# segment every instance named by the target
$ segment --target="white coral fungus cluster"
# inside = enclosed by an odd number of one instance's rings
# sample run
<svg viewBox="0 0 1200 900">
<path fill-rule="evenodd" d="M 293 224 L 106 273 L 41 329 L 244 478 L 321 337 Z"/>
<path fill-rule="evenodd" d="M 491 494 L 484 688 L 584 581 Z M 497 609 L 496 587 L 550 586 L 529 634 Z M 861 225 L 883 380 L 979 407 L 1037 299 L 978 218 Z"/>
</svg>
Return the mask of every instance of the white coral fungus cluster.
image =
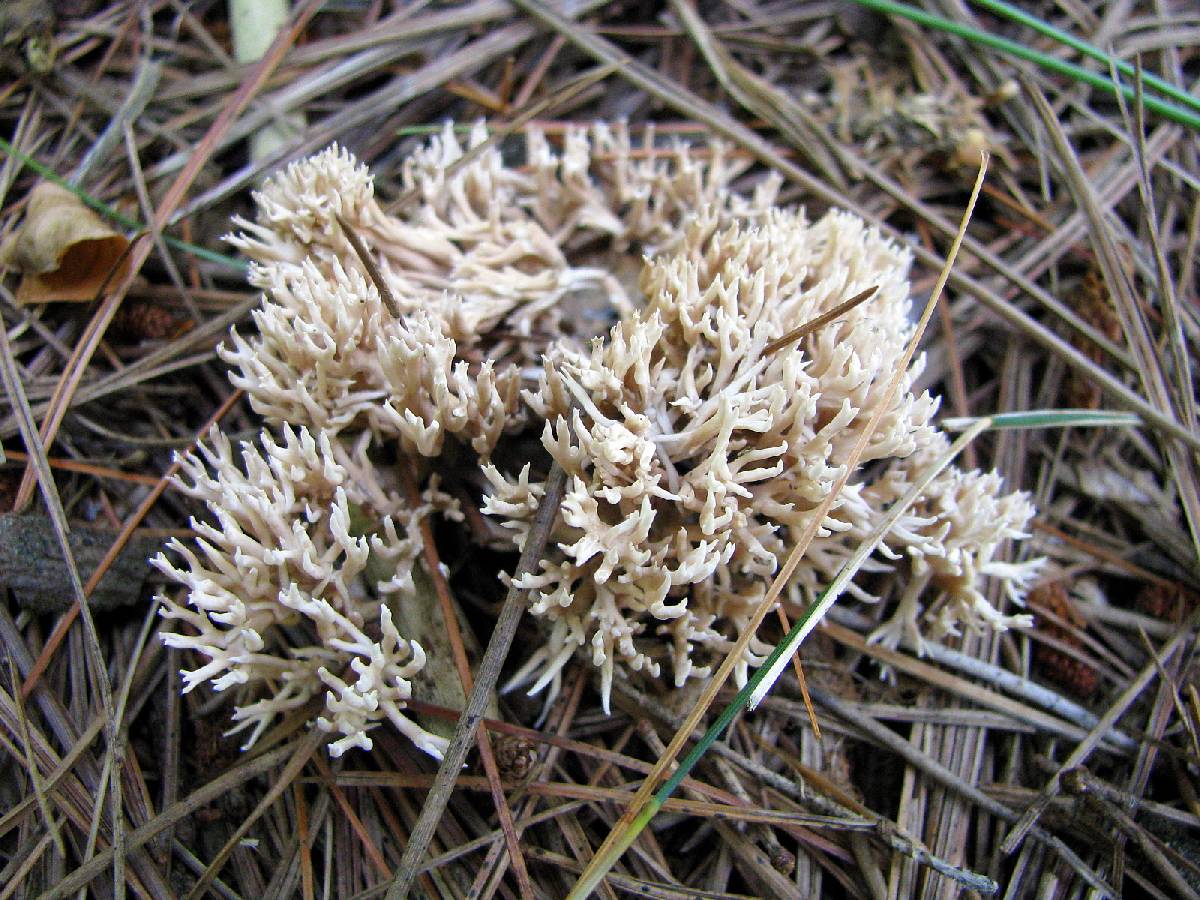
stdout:
<svg viewBox="0 0 1200 900">
<path fill-rule="evenodd" d="M 367 459 L 367 435 L 350 449 L 324 433 L 284 426 L 281 441 L 263 431 L 258 445 L 243 444 L 240 467 L 228 438 L 215 429 L 200 454 L 183 457 L 179 489 L 206 503 L 214 522 L 192 520 L 197 537 L 195 550 L 175 539 L 169 545 L 186 563 L 181 569 L 159 553 L 152 564 L 188 590 L 186 606 L 161 593 L 162 616 L 179 624 L 162 638 L 170 646 L 193 651 L 208 661 L 183 675 L 186 692 L 208 679 L 217 691 L 236 690 L 235 731 L 250 729 L 247 747 L 280 715 L 299 708 L 325 690 L 324 714 L 316 720 L 319 728 L 342 736 L 329 745 L 335 757 L 351 746 L 372 747 L 367 731 L 385 719 L 422 750 L 440 759 L 446 743 L 403 715 L 413 677 L 423 668 L 426 656 L 419 645 L 405 641 L 395 627 L 385 597 L 402 602 L 412 590 L 411 567 L 420 551 L 419 521 L 437 508 L 456 514 L 452 500 L 431 487 L 422 506 L 414 510 L 380 484 L 377 471 Z M 368 585 L 363 577 L 371 558 L 392 576 Z M 362 520 L 373 524 L 370 533 L 356 534 L 351 522 Z"/>
<path fill-rule="evenodd" d="M 761 218 L 774 200 L 778 180 L 769 178 L 747 199 L 728 188 L 747 165 L 717 148 L 705 159 L 679 146 L 664 157 L 637 158 L 624 127 L 569 131 L 558 154 L 539 131 L 528 134 L 525 167 L 506 166 L 498 148 L 488 147 L 463 166 L 464 156 L 486 141 L 486 130 L 478 125 L 463 146 L 449 127 L 406 161 L 403 173 L 404 196 L 415 198 L 393 217 L 375 200 L 373 180 L 366 168 L 336 146 L 290 166 L 255 194 L 258 222 L 234 219 L 242 231 L 230 240 L 252 259 L 251 281 L 268 295 L 255 317 L 258 333 L 250 339 L 236 334 L 222 354 L 255 410 L 273 422 L 304 421 L 332 430 L 354 425 L 398 436 L 407 450 L 435 457 L 447 433 L 457 435 L 486 457 L 506 426 L 519 426 L 517 366 L 537 359 L 541 349 L 563 331 L 559 309 L 575 295 L 601 296 L 604 308 L 631 309 L 624 285 L 611 274 L 611 252 L 654 252 L 676 244 L 681 223 L 704 208 L 715 210 L 724 220 Z M 338 221 L 339 216 L 369 249 L 400 308 L 401 319 L 393 319 L 365 278 Z M 579 260 L 581 246 L 593 257 Z"/>
<path fill-rule="evenodd" d="M 482 457 L 490 454 L 518 403 L 518 370 L 510 366 L 497 373 L 490 360 L 474 367 L 458 356 L 457 346 L 437 316 L 421 308 L 397 319 L 387 312 L 376 288 L 359 270 L 335 258 L 323 269 L 310 259 L 296 265 L 272 265 L 258 270 L 258 278 L 269 296 L 253 316 L 259 332 L 250 340 L 234 332 L 232 349 L 222 349 L 222 357 L 234 367 L 230 381 L 247 392 L 256 411 L 274 423 L 306 423 L 316 428 L 337 432 L 354 426 L 398 438 L 404 451 L 434 458 L 441 452 L 447 434 L 466 442 Z"/>
<path fill-rule="evenodd" d="M 420 510 L 407 510 L 366 456 L 368 443 L 386 441 L 412 456 L 437 457 L 450 438 L 475 450 L 489 486 L 483 508 L 522 546 L 545 488 L 528 467 L 512 476 L 488 462 L 505 435 L 538 418 L 544 446 L 570 477 L 558 524 L 539 568 L 519 581 L 548 638 L 513 680 L 556 685 L 565 663 L 579 650 L 599 669 L 606 708 L 616 665 L 657 677 L 666 661 L 677 685 L 705 676 L 736 642 L 788 550 L 843 472 L 844 459 L 873 414 L 886 404 L 861 464 L 826 516 L 786 599 L 795 604 L 815 595 L 947 442 L 932 423 L 937 400 L 910 390 L 923 364 L 915 361 L 890 399 L 885 389 L 911 336 L 908 255 L 851 215 L 833 212 L 816 222 L 773 207 L 779 181 L 768 177 L 747 197 L 730 188 L 746 164 L 716 145 L 705 155 L 678 145 L 668 152 L 636 151 L 623 127 L 568 130 L 558 151 L 539 131 L 527 134 L 523 165 L 509 165 L 478 126 L 462 144 L 450 127 L 407 161 L 401 177 L 405 202 L 392 214 L 377 201 L 368 170 L 335 146 L 276 175 L 256 194 L 257 222 L 238 219 L 234 243 L 252 259 L 251 281 L 266 293 L 251 336 L 236 335 L 221 353 L 256 410 L 283 434 L 244 448 L 241 468 L 221 434 L 184 464 L 183 490 L 207 503 L 215 523 L 196 523 L 198 551 L 174 541 L 183 568 L 159 556 L 155 565 L 189 589 L 186 605 L 163 596 L 164 614 L 179 627 L 164 640 L 208 660 L 185 676 L 188 689 L 205 680 L 238 692 L 237 720 L 254 741 L 275 717 L 325 693 L 319 727 L 340 734 L 331 751 L 372 744 L 367 731 L 384 718 L 434 756 L 444 744 L 402 715 L 424 652 L 397 633 L 386 601 L 403 603 L 417 556 L 419 519 L 433 511 L 458 512 L 432 482 Z M 1024 494 L 1001 495 L 998 476 L 948 469 L 895 524 L 869 566 L 881 576 L 849 590 L 861 600 L 895 599 L 897 611 L 873 637 L 891 644 L 970 626 L 1006 627 L 1026 620 L 997 611 L 982 592 L 985 577 L 996 579 L 1018 601 L 1034 569 L 997 560 L 1003 541 L 1020 535 L 1033 510 Z M 785 350 L 765 353 L 770 343 L 868 287 L 871 300 Z M 620 315 L 607 337 L 586 346 L 572 310 L 597 306 Z M 399 308 L 388 308 L 347 239 L 339 219 L 361 239 Z M 768 648 L 753 641 L 736 669 L 741 682 Z M 370 525 L 351 529 L 356 509 Z M 387 562 L 385 579 L 367 560 Z"/>
<path fill-rule="evenodd" d="M 613 251 L 664 252 L 678 245 L 680 224 L 703 209 L 712 209 L 725 220 L 759 220 L 773 204 L 780 182 L 774 176 L 762 181 L 750 198 L 731 190 L 731 182 L 750 165 L 718 144 L 702 155 L 678 143 L 670 153 L 639 156 L 624 125 L 569 129 L 558 152 L 536 128 L 526 134 L 523 166 L 507 166 L 498 146 L 485 147 L 487 128 L 478 123 L 463 144 L 449 123 L 443 132 L 407 158 L 401 175 L 404 203 L 395 215 L 386 213 L 374 196 L 374 182 L 367 168 L 336 145 L 273 176 L 255 196 L 259 220 L 234 219 L 242 231 L 230 240 L 258 264 L 346 261 L 352 255 L 335 216 L 348 223 L 371 249 L 403 312 L 421 309 L 437 310 L 455 340 L 473 341 L 502 325 L 510 332 L 527 335 L 572 292 L 601 288 L 618 307 L 629 307 L 621 285 L 603 267 L 581 263 L 578 251 L 603 239 Z M 644 145 L 654 147 L 654 130 L 645 131 Z"/>
<path fill-rule="evenodd" d="M 562 333 L 560 307 L 579 293 L 627 311 L 632 308 L 626 287 L 610 272 L 613 255 L 653 252 L 677 245 L 680 224 L 704 208 L 724 221 L 761 219 L 773 202 L 778 180 L 769 178 L 747 199 L 729 189 L 746 164 L 717 147 L 702 155 L 682 147 L 640 158 L 623 127 L 571 130 L 558 153 L 538 131 L 527 135 L 524 166 L 509 166 L 478 126 L 463 145 L 450 126 L 405 163 L 402 187 L 410 201 L 394 216 L 381 208 L 368 169 L 336 146 L 287 168 L 256 193 L 257 221 L 234 220 L 241 232 L 230 239 L 252 259 L 250 281 L 265 292 L 251 337 L 236 333 L 220 353 L 256 411 L 284 434 L 244 448 L 241 468 L 222 434 L 184 463 L 184 491 L 206 502 L 215 524 L 196 522 L 198 551 L 174 541 L 182 568 L 159 556 L 155 565 L 188 589 L 185 603 L 163 596 L 164 616 L 176 624 L 166 643 L 196 652 L 207 662 L 184 675 L 187 690 L 208 679 L 217 690 L 238 690 L 237 720 L 253 742 L 274 718 L 326 692 L 320 728 L 341 734 L 331 752 L 372 744 L 367 731 L 384 718 L 426 751 L 438 756 L 443 743 L 401 715 L 413 677 L 424 665 L 423 651 L 398 634 L 384 598 L 403 603 L 417 555 L 416 522 L 434 508 L 454 512 L 433 484 L 419 510 L 406 510 L 366 456 L 366 441 L 393 442 L 410 455 L 437 457 L 451 438 L 486 460 L 506 431 L 525 424 L 518 391 L 521 368 Z M 388 308 L 343 231 L 343 223 L 363 241 L 400 309 Z M 385 582 L 370 583 L 368 557 L 385 560 L 394 574 Z M 348 530 L 355 508 L 372 523 L 369 536 Z"/>
<path fill-rule="evenodd" d="M 568 658 L 582 648 L 600 670 L 606 705 L 616 663 L 654 675 L 669 660 L 676 685 L 707 674 L 733 645 L 790 547 L 843 470 L 842 462 L 879 404 L 888 403 L 862 461 L 876 477 L 856 472 L 826 516 L 793 585 L 793 601 L 813 596 L 833 574 L 943 440 L 931 422 L 937 401 L 909 390 L 923 363 L 915 362 L 890 401 L 884 390 L 914 329 L 909 317 L 908 255 L 855 217 L 834 211 L 811 225 L 799 213 L 776 210 L 760 224 L 723 226 L 718 216 L 700 216 L 684 230 L 678 248 L 645 261 L 641 284 L 645 308 L 626 317 L 587 353 L 562 343 L 547 353 L 539 386 L 525 397 L 546 423 L 541 442 L 570 478 L 548 558 L 518 583 L 531 591 L 531 610 L 547 624 L 549 643 L 535 653 L 517 679 L 535 679 L 534 690 L 554 681 Z M 933 583 L 948 596 L 936 619 L 943 631 L 964 623 L 1014 624 L 992 607 L 977 588 L 984 574 L 1009 580 L 1019 594 L 1023 572 L 991 560 L 1001 540 L 1019 534 L 1033 511 L 1023 494 L 998 499 L 998 478 L 950 470 L 889 534 L 874 567 L 901 569 L 910 587 Z M 543 488 L 525 468 L 515 480 L 488 466 L 491 489 L 483 510 L 500 518 L 521 546 Z M 878 288 L 870 300 L 793 347 L 767 355 L 767 344 L 870 286 Z M 919 589 L 906 594 L 890 630 L 916 626 Z M 752 641 L 736 673 L 741 682 L 769 648 Z"/>
</svg>

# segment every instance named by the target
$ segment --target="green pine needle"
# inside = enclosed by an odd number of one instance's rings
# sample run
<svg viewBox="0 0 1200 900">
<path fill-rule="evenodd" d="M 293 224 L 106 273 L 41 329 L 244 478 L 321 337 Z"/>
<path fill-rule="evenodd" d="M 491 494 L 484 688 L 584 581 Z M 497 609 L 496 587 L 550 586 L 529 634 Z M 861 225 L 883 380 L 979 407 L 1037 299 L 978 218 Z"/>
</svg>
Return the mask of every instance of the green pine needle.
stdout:
<svg viewBox="0 0 1200 900">
<path fill-rule="evenodd" d="M 854 0 L 859 4 L 877 12 L 903 17 L 923 26 L 935 29 L 1034 63 L 1047 70 L 1114 95 L 1119 93 L 1131 101 L 1136 101 L 1138 91 L 1124 83 L 1114 83 L 1109 77 L 1100 75 L 1074 64 L 1028 47 L 1018 42 L 941 17 L 893 0 Z M 1194 112 L 1196 101 L 1190 102 L 1186 108 L 1145 93 L 1141 100 L 1145 108 L 1167 119 L 1200 131 L 1200 113 Z M 1081 41 L 1076 42 L 1089 47 L 1088 55 L 1117 66 L 1117 72 L 1124 72 L 1129 67 Z M 1043 25 L 1039 30 L 1045 32 L 1050 26 Z M 1143 75 L 1143 79 L 1148 85 L 1153 83 Z"/>
<path fill-rule="evenodd" d="M 1001 413 L 987 417 L 990 421 L 989 428 L 993 430 L 1015 430 L 1039 428 L 1078 427 L 1135 427 L 1143 424 L 1142 419 L 1134 413 L 1099 410 L 1077 409 L 1051 409 Z M 974 417 L 960 417 L 941 420 L 941 427 L 950 431 L 963 431 L 981 420 Z"/>
<path fill-rule="evenodd" d="M 1138 78 L 1138 70 L 1128 63 L 1102 51 L 1089 43 L 1002 0 L 973 0 L 974 3 L 996 14 L 1026 26 L 1088 57 L 1115 69 L 1120 74 L 1134 81 Z M 1140 77 L 1145 84 L 1176 101 L 1200 113 L 1200 99 L 1151 73 L 1142 72 Z"/>
</svg>

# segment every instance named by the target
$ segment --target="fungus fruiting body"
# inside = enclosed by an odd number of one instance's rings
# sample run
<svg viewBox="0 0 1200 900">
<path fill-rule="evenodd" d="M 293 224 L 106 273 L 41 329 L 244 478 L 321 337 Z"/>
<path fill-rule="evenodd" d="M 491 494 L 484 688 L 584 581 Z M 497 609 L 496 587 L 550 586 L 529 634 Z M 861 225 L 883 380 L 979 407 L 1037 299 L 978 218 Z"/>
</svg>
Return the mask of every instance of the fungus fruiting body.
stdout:
<svg viewBox="0 0 1200 900">
<path fill-rule="evenodd" d="M 573 340 L 562 326 L 562 305 L 580 293 L 602 307 L 630 311 L 629 293 L 604 256 L 671 246 L 683 221 L 705 209 L 727 221 L 762 218 L 773 202 L 778 179 L 768 178 L 747 198 L 728 189 L 747 164 L 718 148 L 701 155 L 677 144 L 669 153 L 638 158 L 623 125 L 568 132 L 561 154 L 537 131 L 528 135 L 525 167 L 508 166 L 479 125 L 462 144 L 450 127 L 407 160 L 401 177 L 409 203 L 392 215 L 376 200 L 370 172 L 336 145 L 275 175 L 255 194 L 256 220 L 237 218 L 231 241 L 251 259 L 250 282 L 265 292 L 250 335 L 237 333 L 220 351 L 234 382 L 269 426 L 236 464 L 229 441 L 216 431 L 199 457 L 185 458 L 182 490 L 205 503 L 214 522 L 197 521 L 197 547 L 173 542 L 180 566 L 160 555 L 154 564 L 188 591 L 184 603 L 162 594 L 167 644 L 194 652 L 202 663 L 184 674 L 188 691 L 207 679 L 218 690 L 237 689 L 236 730 L 250 729 L 249 744 L 278 716 L 325 695 L 317 726 L 340 735 L 330 751 L 370 746 L 369 729 L 384 718 L 434 756 L 443 744 L 401 713 L 425 654 L 400 636 L 384 599 L 403 603 L 417 557 L 416 521 L 434 509 L 452 516 L 453 504 L 430 483 L 421 510 L 405 510 L 366 448 L 388 444 L 413 457 L 437 458 L 454 441 L 485 462 L 506 433 L 522 428 L 528 418 L 518 393 L 522 367 L 538 361 L 547 344 Z M 353 229 L 400 308 L 388 308 L 343 231 Z M 371 582 L 372 558 L 385 560 L 393 573 L 387 582 Z M 371 520 L 370 535 L 348 531 L 351 514 Z"/>
<path fill-rule="evenodd" d="M 911 334 L 907 255 L 852 215 L 834 212 L 811 224 L 798 212 L 771 211 L 762 223 L 723 226 L 712 216 L 692 221 L 674 251 L 645 259 L 641 282 L 644 304 L 584 352 L 563 344 L 548 351 L 537 388 L 524 395 L 544 424 L 543 445 L 570 478 L 552 550 L 539 569 L 517 583 L 530 591 L 532 612 L 547 622 L 548 642 L 519 674 L 537 689 L 553 681 L 575 649 L 582 649 L 599 669 L 606 705 L 615 663 L 654 675 L 668 662 L 676 685 L 705 676 L 737 639 L 791 544 L 842 472 L 841 461 L 879 404 L 888 404 L 863 456 L 870 469 L 851 478 L 823 522 L 789 593 L 793 602 L 813 597 L 902 492 L 909 473 L 945 442 L 931 422 L 937 401 L 909 390 L 923 363 L 915 362 L 890 400 L 884 390 Z M 936 627 L 950 631 L 960 622 L 1000 627 L 1021 622 L 998 613 L 979 591 L 979 578 L 994 574 L 1020 591 L 1027 573 L 991 559 L 1002 538 L 1017 536 L 1033 511 L 1022 494 L 998 498 L 998 477 L 950 470 L 889 533 L 873 568 L 899 570 L 908 583 L 894 620 L 878 633 L 885 641 L 907 629 L 918 635 L 918 598 L 928 585 L 946 593 Z M 526 469 L 515 480 L 489 467 L 484 511 L 501 518 L 520 544 L 539 488 Z M 770 343 L 869 287 L 877 288 L 870 300 L 788 350 L 766 353 Z M 741 682 L 769 647 L 753 640 L 735 671 Z"/>
<path fill-rule="evenodd" d="M 208 661 L 184 673 L 185 692 L 208 680 L 217 691 L 235 690 L 246 699 L 234 708 L 235 731 L 249 730 L 247 747 L 281 714 L 300 708 L 325 691 L 325 712 L 316 722 L 324 730 L 342 735 L 329 746 L 334 756 L 351 746 L 371 747 L 368 729 L 385 719 L 427 753 L 440 757 L 446 743 L 402 715 L 414 675 L 424 667 L 424 650 L 399 636 L 384 598 L 396 594 L 400 603 L 412 588 L 411 567 L 419 552 L 418 521 L 438 508 L 457 515 L 453 501 L 433 488 L 426 491 L 426 504 L 414 510 L 384 486 L 367 456 L 367 435 L 352 449 L 332 439 L 329 433 L 285 426 L 278 442 L 268 431 L 243 446 L 239 465 L 229 440 L 216 430 L 197 455 L 183 457 L 178 489 L 204 502 L 215 521 L 192 520 L 197 534 L 195 549 L 173 539 L 169 547 L 185 561 L 180 568 L 159 553 L 153 565 L 188 589 L 187 606 L 176 602 L 167 591 L 159 595 L 164 618 L 190 627 L 163 633 L 167 645 L 192 651 Z M 373 556 L 392 576 L 368 585 L 363 579 Z M 355 519 L 377 523 L 370 534 L 357 534 L 352 530 Z"/>
<path fill-rule="evenodd" d="M 402 714 L 425 652 L 398 633 L 387 604 L 404 601 L 418 557 L 417 522 L 436 511 L 454 518 L 458 507 L 429 480 L 419 510 L 405 508 L 372 447 L 392 447 L 411 461 L 444 457 L 450 444 L 462 445 L 444 474 L 468 472 L 467 489 L 484 489 L 482 509 L 510 545 L 522 547 L 544 491 L 544 462 L 504 469 L 503 442 L 529 427 L 569 479 L 558 522 L 540 566 L 519 580 L 545 641 L 524 657 L 513 682 L 553 686 L 576 653 L 598 668 L 606 708 L 616 667 L 681 684 L 702 677 L 732 648 L 789 548 L 841 475 L 848 451 L 876 411 L 882 414 L 862 462 L 825 516 L 786 599 L 800 603 L 821 588 L 946 442 L 933 422 L 937 399 L 911 389 L 923 365 L 918 358 L 891 396 L 884 390 L 911 336 L 907 253 L 851 215 L 834 211 L 811 223 L 798 211 L 773 208 L 779 180 L 770 176 L 745 195 L 732 186 L 747 164 L 721 148 L 635 152 L 624 127 L 568 130 L 558 151 L 537 131 L 526 136 L 524 165 L 509 165 L 480 126 L 461 144 L 451 127 L 409 158 L 402 173 L 403 202 L 394 213 L 383 209 L 366 168 L 337 146 L 290 166 L 255 195 L 258 212 L 231 240 L 252 259 L 251 281 L 265 293 L 252 335 L 235 334 L 220 354 L 268 427 L 238 462 L 219 431 L 197 457 L 185 458 L 182 490 L 207 504 L 213 522 L 196 522 L 197 548 L 174 542 L 181 566 L 159 556 L 155 565 L 187 589 L 186 603 L 163 594 L 164 616 L 177 624 L 163 639 L 203 658 L 184 683 L 239 691 L 235 719 L 254 741 L 278 715 L 324 698 L 317 726 L 338 735 L 331 752 L 371 745 L 369 730 L 384 719 L 434 756 L 444 744 Z M 881 577 L 850 587 L 860 600 L 897 599 L 894 615 L 873 637 L 889 643 L 975 624 L 1002 628 L 1025 620 L 1000 613 L 981 590 L 990 576 L 1018 600 L 1033 569 L 999 561 L 1002 542 L 1020 535 L 1033 510 L 1024 494 L 1001 495 L 998 476 L 948 469 L 889 532 L 869 568 Z M 783 350 L 771 348 L 777 339 L 869 288 L 871 299 Z M 562 310 L 583 297 L 614 323 L 602 339 Z M 740 681 L 769 648 L 756 639 L 736 665 Z M 343 230 L 351 229 L 372 259 L 369 278 Z"/>
</svg>

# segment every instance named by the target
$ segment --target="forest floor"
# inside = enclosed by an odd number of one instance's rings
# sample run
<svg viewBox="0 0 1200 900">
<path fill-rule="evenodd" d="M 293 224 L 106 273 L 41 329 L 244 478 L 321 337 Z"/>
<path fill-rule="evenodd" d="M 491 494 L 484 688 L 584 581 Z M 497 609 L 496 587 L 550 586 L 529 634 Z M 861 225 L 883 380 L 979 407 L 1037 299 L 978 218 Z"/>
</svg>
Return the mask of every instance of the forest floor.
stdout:
<svg viewBox="0 0 1200 900">
<path fill-rule="evenodd" d="M 926 363 L 913 389 L 941 396 L 938 420 L 1064 408 L 1131 414 L 1109 426 L 986 431 L 964 451 L 963 468 L 994 469 L 1037 508 L 1026 537 L 998 548 L 1012 562 L 1046 558 L 1022 611 L 991 589 L 991 603 L 1033 616 L 1033 626 L 898 643 L 867 640 L 896 607 L 843 598 L 800 648 L 808 694 L 791 669 L 756 710 L 740 713 L 595 891 L 601 897 L 963 897 L 1200 897 L 1200 700 L 1196 651 L 1200 581 L 1197 397 L 1200 104 L 1185 93 L 1200 75 L 1200 18 L 1193 3 L 1032 2 L 1025 12 L 1127 63 L 1121 71 L 977 4 L 923 2 L 927 13 L 1044 54 L 1042 63 L 854 2 L 502 3 L 298 2 L 260 62 L 238 63 L 226 3 L 19 1 L 0 9 L 0 242 L 31 232 L 34 186 L 54 181 L 101 211 L 94 225 L 71 213 L 87 247 L 38 280 L 4 250 L 0 417 L 0 896 L 372 897 L 387 894 L 438 767 L 385 723 L 371 732 L 374 746 L 331 759 L 313 735 L 321 699 L 279 720 L 247 751 L 228 730 L 239 689 L 181 691 L 181 673 L 205 661 L 161 642 L 157 590 L 179 593 L 144 561 L 205 511 L 172 482 L 174 454 L 189 451 L 215 421 L 234 440 L 252 440 L 262 425 L 216 352 L 233 326 L 250 335 L 260 296 L 228 241 L 232 216 L 255 217 L 251 192 L 267 175 L 336 141 L 369 167 L 382 202 L 402 197 L 405 160 L 448 123 L 485 123 L 515 167 L 522 164 L 521 132 L 537 127 L 554 148 L 573 124 L 626 121 L 638 153 L 667 157 L 681 140 L 703 155 L 722 142 L 747 193 L 774 171 L 782 178 L 778 205 L 802 206 L 812 221 L 834 206 L 859 214 L 911 250 L 914 309 L 933 291 L 986 150 L 991 159 L 961 252 L 920 347 Z M 618 678 L 606 713 L 590 656 L 568 661 L 554 699 L 507 692 L 486 724 L 497 765 L 471 753 L 432 835 L 414 897 L 566 897 L 700 697 L 663 679 Z M 470 548 L 462 530 L 444 523 L 425 536 L 449 566 L 448 595 L 468 626 L 446 644 L 471 656 L 488 643 L 517 554 Z M 454 704 L 416 689 L 412 712 L 424 724 L 455 721 Z M 524 615 L 502 685 L 542 638 L 542 622 Z M 701 724 L 734 699 L 734 684 L 723 686 Z M 773 613 L 759 633 L 771 645 L 783 634 Z M 465 504 L 479 503 L 479 478 L 464 480 Z M 69 527 L 76 583 L 59 547 Z M 1165 100 L 1161 84 L 1183 86 L 1184 97 Z M 1113 76 L 1133 90 L 1118 102 Z M 81 616 L 78 583 L 92 599 Z"/>
</svg>

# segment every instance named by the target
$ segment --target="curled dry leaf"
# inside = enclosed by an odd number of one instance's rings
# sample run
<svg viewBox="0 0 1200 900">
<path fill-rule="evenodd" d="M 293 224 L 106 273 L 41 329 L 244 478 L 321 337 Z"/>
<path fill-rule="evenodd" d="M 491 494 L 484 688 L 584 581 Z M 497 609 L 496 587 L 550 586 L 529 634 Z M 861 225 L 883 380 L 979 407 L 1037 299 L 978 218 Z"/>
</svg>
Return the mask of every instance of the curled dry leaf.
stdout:
<svg viewBox="0 0 1200 900">
<path fill-rule="evenodd" d="M 16 291 L 16 300 L 23 305 L 56 301 L 89 301 L 95 298 L 107 281 L 115 281 L 126 274 L 128 240 L 105 223 L 69 190 L 51 182 L 44 182 L 35 187 L 30 197 L 24 222 L 0 249 L 0 262 L 22 273 L 23 277 Z"/>
</svg>

